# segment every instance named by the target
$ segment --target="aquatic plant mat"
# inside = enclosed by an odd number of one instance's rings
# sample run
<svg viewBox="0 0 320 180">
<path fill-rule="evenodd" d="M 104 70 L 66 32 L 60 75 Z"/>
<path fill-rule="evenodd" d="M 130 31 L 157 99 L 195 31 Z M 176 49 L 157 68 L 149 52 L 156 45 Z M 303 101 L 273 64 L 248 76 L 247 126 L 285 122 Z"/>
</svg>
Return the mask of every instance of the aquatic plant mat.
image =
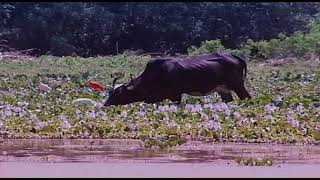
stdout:
<svg viewBox="0 0 320 180">
<path fill-rule="evenodd" d="M 115 56 L 86 58 L 74 57 L 61 57 L 43 56 L 27 61 L 21 59 L 0 61 L 0 138 L 38 138 L 127 139 L 139 139 L 143 141 L 146 148 L 159 147 L 163 149 L 196 140 L 207 142 L 294 143 L 318 144 L 320 139 L 320 64 L 316 61 L 294 58 L 286 63 L 275 66 L 267 61 L 248 60 L 248 70 L 246 86 L 253 99 L 241 101 L 233 94 L 235 101 L 227 104 L 221 102 L 221 98 L 215 93 L 211 95 L 202 97 L 195 97 L 184 95 L 182 103 L 177 106 L 166 100 L 158 105 L 153 104 L 135 103 L 123 106 L 111 106 L 104 109 L 103 104 L 108 97 L 106 92 L 91 89 L 89 82 L 93 80 L 103 84 L 108 88 L 112 82 L 111 74 L 118 73 L 124 73 L 124 77 L 117 83 L 127 83 L 130 78 L 130 74 L 139 75 L 143 70 L 150 57 L 146 56 L 135 56 L 119 55 Z M 281 60 L 273 59 L 272 62 Z"/>
</svg>

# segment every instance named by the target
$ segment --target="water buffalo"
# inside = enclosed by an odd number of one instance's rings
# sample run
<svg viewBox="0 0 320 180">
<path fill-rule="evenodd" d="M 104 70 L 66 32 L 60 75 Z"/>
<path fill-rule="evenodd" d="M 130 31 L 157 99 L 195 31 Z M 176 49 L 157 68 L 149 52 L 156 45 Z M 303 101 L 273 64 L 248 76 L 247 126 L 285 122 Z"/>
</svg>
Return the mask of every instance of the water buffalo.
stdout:
<svg viewBox="0 0 320 180">
<path fill-rule="evenodd" d="M 235 92 L 240 99 L 251 98 L 244 85 L 244 81 L 246 76 L 247 68 L 246 62 L 242 58 L 230 53 L 214 53 L 208 54 L 187 57 L 182 59 L 172 58 L 157 58 L 148 62 L 144 71 L 136 78 L 132 78 L 128 84 L 124 84 L 110 91 L 110 95 L 104 106 L 117 105 L 123 105 L 135 102 L 156 103 L 168 99 L 179 104 L 180 104 L 183 93 L 194 96 L 202 96 L 207 95 L 215 91 L 220 95 L 223 101 L 228 102 L 233 101 L 231 90 L 235 91 Z M 113 82 L 114 85 L 117 79 L 117 78 Z"/>
</svg>

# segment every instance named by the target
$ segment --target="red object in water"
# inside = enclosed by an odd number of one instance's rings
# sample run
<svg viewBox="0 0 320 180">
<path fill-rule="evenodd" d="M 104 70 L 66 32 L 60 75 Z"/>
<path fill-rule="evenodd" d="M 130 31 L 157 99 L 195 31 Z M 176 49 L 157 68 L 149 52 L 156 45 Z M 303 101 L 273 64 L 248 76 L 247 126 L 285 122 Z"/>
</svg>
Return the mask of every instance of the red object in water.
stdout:
<svg viewBox="0 0 320 180">
<path fill-rule="evenodd" d="M 105 89 L 105 86 L 102 84 L 98 82 L 94 81 L 90 81 L 89 83 L 91 88 L 95 90 L 101 90 Z"/>
</svg>

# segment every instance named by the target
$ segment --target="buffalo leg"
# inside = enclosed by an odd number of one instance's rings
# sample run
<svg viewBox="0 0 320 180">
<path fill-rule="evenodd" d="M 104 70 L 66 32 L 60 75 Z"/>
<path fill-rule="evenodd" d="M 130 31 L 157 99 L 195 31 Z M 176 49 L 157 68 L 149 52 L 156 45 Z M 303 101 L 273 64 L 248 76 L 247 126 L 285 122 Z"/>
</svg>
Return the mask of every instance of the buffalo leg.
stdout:
<svg viewBox="0 0 320 180">
<path fill-rule="evenodd" d="M 233 96 L 232 98 L 231 92 L 227 86 L 223 85 L 222 86 L 218 86 L 216 89 L 216 91 L 220 96 L 225 103 L 227 103 L 233 101 Z"/>
<path fill-rule="evenodd" d="M 244 86 L 244 84 L 241 84 L 237 86 L 234 88 L 234 90 L 238 97 L 242 100 L 246 98 L 251 99 L 251 96 L 250 95 Z"/>
<path fill-rule="evenodd" d="M 233 96 L 232 98 L 231 92 L 218 92 L 218 93 L 221 97 L 224 102 L 227 103 L 233 101 Z"/>
</svg>

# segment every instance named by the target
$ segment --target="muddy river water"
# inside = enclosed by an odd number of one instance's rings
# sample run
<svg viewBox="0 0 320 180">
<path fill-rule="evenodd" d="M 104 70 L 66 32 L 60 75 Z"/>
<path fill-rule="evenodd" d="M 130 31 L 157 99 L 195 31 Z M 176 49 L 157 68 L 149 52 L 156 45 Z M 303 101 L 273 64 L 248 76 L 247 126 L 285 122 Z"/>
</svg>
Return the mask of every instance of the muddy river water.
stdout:
<svg viewBox="0 0 320 180">
<path fill-rule="evenodd" d="M 169 149 L 145 149 L 141 140 L 120 140 L 119 139 L 99 140 L 67 139 L 69 140 L 35 139 L 27 139 L 23 140 L 19 139 L 0 139 L 0 177 L 320 177 L 320 146 L 314 145 L 292 145 L 270 144 L 216 143 L 189 142 Z M 269 158 L 273 160 L 273 166 L 241 166 L 235 160 L 242 157 Z"/>
</svg>

